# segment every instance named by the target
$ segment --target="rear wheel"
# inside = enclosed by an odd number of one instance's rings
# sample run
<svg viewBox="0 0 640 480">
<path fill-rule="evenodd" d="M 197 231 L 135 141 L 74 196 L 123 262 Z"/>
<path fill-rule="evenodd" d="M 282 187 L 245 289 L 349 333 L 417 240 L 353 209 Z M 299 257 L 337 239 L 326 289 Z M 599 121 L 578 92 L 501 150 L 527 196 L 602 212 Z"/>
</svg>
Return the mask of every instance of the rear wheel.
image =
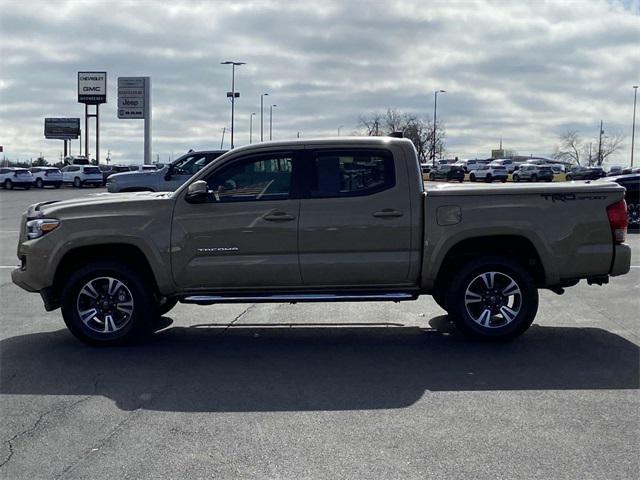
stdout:
<svg viewBox="0 0 640 480">
<path fill-rule="evenodd" d="M 4 183 L 4 188 L 7 189 L 13 189 L 13 183 L 10 179 L 6 179 Z"/>
<path fill-rule="evenodd" d="M 472 260 L 461 268 L 452 278 L 448 286 L 446 299 L 447 311 L 456 325 L 464 334 L 478 339 L 499 340 L 508 340 L 521 334 L 533 323 L 538 307 L 538 291 L 532 276 L 517 261 L 507 257 L 489 256 Z"/>
<path fill-rule="evenodd" d="M 79 177 L 75 177 L 73 182 L 73 186 L 76 188 L 81 188 L 82 184 L 81 179 Z"/>
<path fill-rule="evenodd" d="M 485 182 L 490 183 L 493 181 L 492 175 L 491 174 L 487 174 L 485 178 Z"/>
<path fill-rule="evenodd" d="M 572 176 L 568 174 L 565 177 L 566 181 L 570 181 L 572 180 Z"/>
<path fill-rule="evenodd" d="M 65 323 L 74 336 L 87 343 L 95 345 L 113 345 L 139 338 L 151 331 L 152 322 L 157 316 L 158 309 L 153 293 L 148 290 L 142 276 L 128 266 L 108 261 L 96 261 L 80 268 L 70 275 L 62 292 L 61 301 L 62 313 Z"/>
</svg>

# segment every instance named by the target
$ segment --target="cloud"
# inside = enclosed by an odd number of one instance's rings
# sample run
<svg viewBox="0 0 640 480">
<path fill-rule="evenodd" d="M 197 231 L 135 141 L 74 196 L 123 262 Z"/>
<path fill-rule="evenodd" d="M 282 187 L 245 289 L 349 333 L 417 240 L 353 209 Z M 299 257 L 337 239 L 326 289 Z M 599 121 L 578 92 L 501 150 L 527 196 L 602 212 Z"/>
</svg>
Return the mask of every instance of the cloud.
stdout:
<svg viewBox="0 0 640 480">
<path fill-rule="evenodd" d="M 274 134 L 277 139 L 334 135 L 341 124 L 344 132 L 356 131 L 359 115 L 392 107 L 429 118 L 433 115 L 433 90 L 448 90 L 438 100 L 438 116 L 447 123 L 447 145 L 452 155 L 471 157 L 487 155 L 502 135 L 506 146 L 522 153 L 549 154 L 561 132 L 574 127 L 585 136 L 594 136 L 602 119 L 606 131 L 627 134 L 628 141 L 614 163 L 625 163 L 629 157 L 633 93 L 640 69 L 640 4 L 636 1 L 463 2 L 373 1 L 137 2 L 133 1 L 5 2 L 0 11 L 0 53 L 3 59 L 0 77 L 0 142 L 10 158 L 33 158 L 41 152 L 51 159 L 58 158 L 62 142 L 43 139 L 43 118 L 49 116 L 83 116 L 84 107 L 76 102 L 76 73 L 82 70 L 107 70 L 109 82 L 108 103 L 100 107 L 102 159 L 108 149 L 115 161 L 138 162 L 142 157 L 142 121 L 116 119 L 116 77 L 151 75 L 153 86 L 153 152 L 163 161 L 190 148 L 217 148 L 223 127 L 230 126 L 230 107 L 225 95 L 230 88 L 230 68 L 219 63 L 228 59 L 248 62 L 236 70 L 236 89 L 242 93 L 236 105 L 236 145 L 248 143 L 249 117 L 254 111 L 254 141 L 259 133 L 260 93 L 268 92 L 265 118 L 268 130 L 268 106 L 274 103 Z"/>
</svg>

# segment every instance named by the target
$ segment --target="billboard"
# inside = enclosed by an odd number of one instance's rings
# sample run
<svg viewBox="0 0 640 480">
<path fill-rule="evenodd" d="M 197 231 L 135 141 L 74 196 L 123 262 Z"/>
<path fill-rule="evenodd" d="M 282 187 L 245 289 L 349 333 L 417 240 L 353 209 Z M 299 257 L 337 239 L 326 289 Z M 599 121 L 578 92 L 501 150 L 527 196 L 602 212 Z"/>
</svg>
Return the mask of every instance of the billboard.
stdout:
<svg viewBox="0 0 640 480">
<path fill-rule="evenodd" d="M 107 83 L 107 72 L 78 72 L 78 103 L 95 104 L 106 103 Z"/>
<path fill-rule="evenodd" d="M 77 139 L 80 134 L 80 118 L 44 118 L 44 134 L 46 139 L 60 139 L 64 140 L 71 139 Z"/>
</svg>

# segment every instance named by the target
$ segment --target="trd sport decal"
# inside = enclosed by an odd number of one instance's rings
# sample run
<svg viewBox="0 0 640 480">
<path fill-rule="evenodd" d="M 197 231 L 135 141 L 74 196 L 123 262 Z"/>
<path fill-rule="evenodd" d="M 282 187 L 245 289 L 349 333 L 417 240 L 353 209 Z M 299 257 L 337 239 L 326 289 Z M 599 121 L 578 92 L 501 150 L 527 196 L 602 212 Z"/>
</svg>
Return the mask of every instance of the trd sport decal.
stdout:
<svg viewBox="0 0 640 480">
<path fill-rule="evenodd" d="M 602 200 L 608 197 L 605 195 L 577 195 L 574 193 L 555 193 L 551 194 L 540 194 L 546 200 L 550 200 L 553 202 L 562 202 L 580 200 Z"/>
</svg>

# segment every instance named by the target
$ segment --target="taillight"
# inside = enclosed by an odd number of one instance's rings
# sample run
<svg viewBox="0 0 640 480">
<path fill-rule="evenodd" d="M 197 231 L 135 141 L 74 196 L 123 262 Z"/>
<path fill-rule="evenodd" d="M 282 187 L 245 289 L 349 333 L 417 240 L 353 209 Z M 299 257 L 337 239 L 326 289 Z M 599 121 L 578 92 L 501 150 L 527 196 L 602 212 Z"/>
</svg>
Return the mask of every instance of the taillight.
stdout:
<svg viewBox="0 0 640 480">
<path fill-rule="evenodd" d="M 607 207 L 607 213 L 612 233 L 614 243 L 623 243 L 626 238 L 628 223 L 627 206 L 625 200 L 621 200 Z"/>
</svg>

